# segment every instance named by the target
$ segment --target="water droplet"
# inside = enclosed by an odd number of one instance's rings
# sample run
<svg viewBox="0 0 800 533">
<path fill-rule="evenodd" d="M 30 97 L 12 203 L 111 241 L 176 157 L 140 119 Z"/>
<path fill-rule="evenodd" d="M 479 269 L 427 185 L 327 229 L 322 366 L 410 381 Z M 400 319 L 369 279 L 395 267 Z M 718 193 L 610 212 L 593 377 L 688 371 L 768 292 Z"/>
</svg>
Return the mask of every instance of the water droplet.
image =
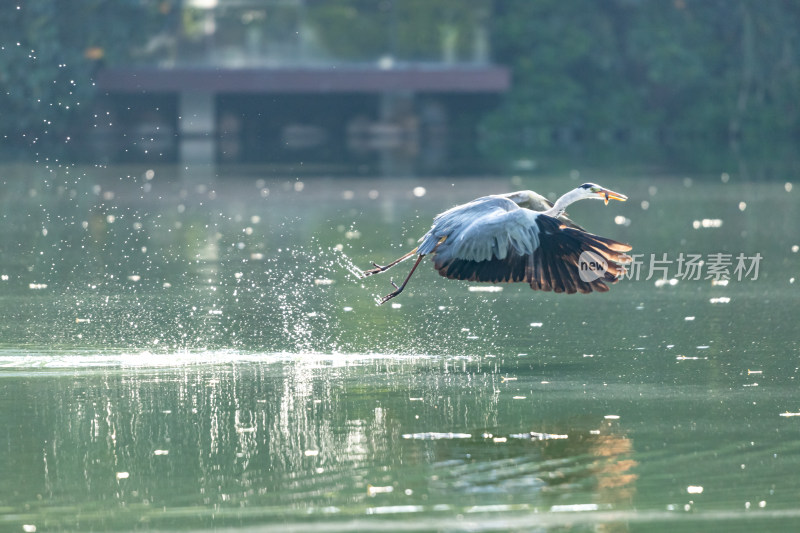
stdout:
<svg viewBox="0 0 800 533">
<path fill-rule="evenodd" d="M 694 220 L 692 224 L 694 229 L 705 228 L 718 228 L 723 225 L 723 221 L 720 219 L 711 219 L 708 218 L 700 220 Z"/>
<path fill-rule="evenodd" d="M 492 293 L 497 292 L 501 292 L 503 289 L 503 287 L 494 285 L 488 286 L 482 286 L 471 286 L 467 289 L 471 292 L 488 292 Z"/>
<path fill-rule="evenodd" d="M 390 493 L 394 490 L 393 486 L 377 486 L 367 485 L 367 492 L 368 496 L 373 497 L 379 494 L 386 493 Z"/>
<path fill-rule="evenodd" d="M 669 285 L 670 286 L 674 286 L 678 284 L 679 280 L 675 278 L 669 279 L 670 280 L 664 279 L 662 278 L 655 281 L 654 283 L 656 287 L 661 287 Z"/>
</svg>

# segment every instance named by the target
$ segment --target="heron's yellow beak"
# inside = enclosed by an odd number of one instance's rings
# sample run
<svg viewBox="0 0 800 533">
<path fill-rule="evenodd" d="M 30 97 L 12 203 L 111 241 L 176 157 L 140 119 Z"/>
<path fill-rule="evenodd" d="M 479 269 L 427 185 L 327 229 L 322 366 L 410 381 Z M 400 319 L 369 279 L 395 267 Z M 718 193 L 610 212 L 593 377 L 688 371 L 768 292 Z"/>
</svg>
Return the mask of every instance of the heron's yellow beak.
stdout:
<svg viewBox="0 0 800 533">
<path fill-rule="evenodd" d="M 622 201 L 626 201 L 628 196 L 606 189 L 600 189 L 597 193 L 600 197 L 604 199 L 604 203 L 607 205 L 610 199 Z"/>
</svg>

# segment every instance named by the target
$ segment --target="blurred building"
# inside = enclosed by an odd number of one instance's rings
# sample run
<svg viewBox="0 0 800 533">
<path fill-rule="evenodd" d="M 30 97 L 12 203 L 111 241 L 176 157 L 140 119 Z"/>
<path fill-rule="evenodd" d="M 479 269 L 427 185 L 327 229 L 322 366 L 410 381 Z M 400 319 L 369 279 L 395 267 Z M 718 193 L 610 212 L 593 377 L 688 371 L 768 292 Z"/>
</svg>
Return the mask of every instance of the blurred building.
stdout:
<svg viewBox="0 0 800 533">
<path fill-rule="evenodd" d="M 136 54 L 135 63 L 101 70 L 97 78 L 104 112 L 115 116 L 105 130 L 96 132 L 97 149 L 117 160 L 155 159 L 214 164 L 267 164 L 295 172 L 410 174 L 469 172 L 476 159 L 479 119 L 510 86 L 510 74 L 507 68 L 491 64 L 487 26 L 491 12 L 489 0 L 348 0 L 176 0 L 162 2 L 164 26 Z"/>
</svg>

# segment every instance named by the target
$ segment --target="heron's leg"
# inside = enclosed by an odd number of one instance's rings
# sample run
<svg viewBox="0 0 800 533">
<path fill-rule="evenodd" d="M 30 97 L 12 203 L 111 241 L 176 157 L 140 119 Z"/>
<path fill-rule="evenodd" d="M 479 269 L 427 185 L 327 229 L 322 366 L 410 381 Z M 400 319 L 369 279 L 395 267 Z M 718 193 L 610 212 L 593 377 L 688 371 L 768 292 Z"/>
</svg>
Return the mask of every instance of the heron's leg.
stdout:
<svg viewBox="0 0 800 533">
<path fill-rule="evenodd" d="M 389 300 L 400 294 L 403 290 L 416 269 L 422 259 L 423 259 L 424 255 L 420 255 L 417 259 L 413 266 L 411 270 L 403 282 L 399 287 L 392 281 L 392 285 L 394 286 L 396 290 L 389 294 L 385 296 L 379 301 L 378 305 L 385 303 Z"/>
<path fill-rule="evenodd" d="M 416 248 L 401 257 L 385 266 L 381 266 L 376 263 L 372 263 L 375 268 L 363 272 L 364 277 L 383 272 L 394 266 L 407 259 L 413 255 L 417 252 L 418 248 Z"/>
</svg>

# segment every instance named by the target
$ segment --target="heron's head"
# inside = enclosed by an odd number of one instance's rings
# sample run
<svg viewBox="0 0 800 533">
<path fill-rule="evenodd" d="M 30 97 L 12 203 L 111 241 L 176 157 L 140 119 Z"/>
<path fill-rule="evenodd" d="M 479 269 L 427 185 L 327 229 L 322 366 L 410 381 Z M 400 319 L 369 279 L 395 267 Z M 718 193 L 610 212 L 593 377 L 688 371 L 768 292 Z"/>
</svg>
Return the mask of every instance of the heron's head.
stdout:
<svg viewBox="0 0 800 533">
<path fill-rule="evenodd" d="M 579 195 L 580 198 L 593 199 L 603 199 L 606 205 L 610 199 L 622 201 L 627 201 L 627 196 L 610 190 L 593 183 L 585 183 L 576 189 L 576 191 Z"/>
</svg>

